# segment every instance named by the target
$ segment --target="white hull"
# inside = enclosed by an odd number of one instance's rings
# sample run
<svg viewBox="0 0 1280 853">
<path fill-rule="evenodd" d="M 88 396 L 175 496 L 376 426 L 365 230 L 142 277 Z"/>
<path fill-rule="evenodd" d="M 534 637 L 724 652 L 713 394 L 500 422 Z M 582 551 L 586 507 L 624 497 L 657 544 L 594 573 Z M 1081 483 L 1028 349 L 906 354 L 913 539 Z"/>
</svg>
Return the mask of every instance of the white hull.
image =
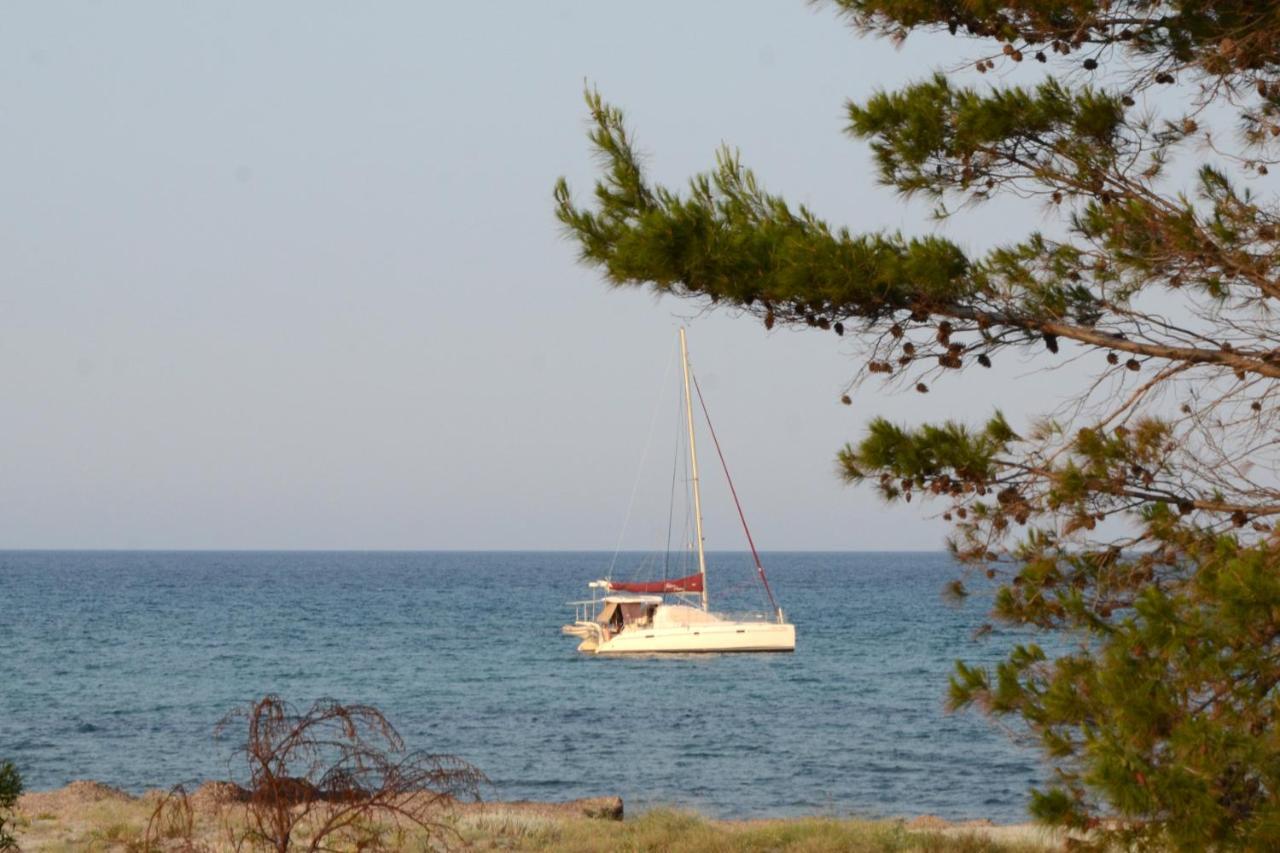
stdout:
<svg viewBox="0 0 1280 853">
<path fill-rule="evenodd" d="M 579 651 L 599 655 L 638 655 L 738 652 L 792 652 L 795 648 L 795 627 L 786 621 L 770 590 L 761 563 L 717 441 L 716 447 L 757 568 L 776 621 L 734 619 L 713 614 L 708 606 L 707 577 L 690 371 L 685 332 L 681 327 L 679 335 L 683 371 L 684 411 L 686 416 L 693 515 L 698 573 L 675 579 L 664 576 L 662 581 L 614 584 L 609 578 L 591 582 L 592 600 L 574 602 L 576 620 L 562 629 L 564 634 L 580 638 Z M 642 593 L 637 596 L 607 595 L 597 600 L 595 590 L 603 588 L 607 592 Z M 678 595 L 678 601 L 667 602 L 666 595 Z M 707 415 L 707 425 L 712 438 L 716 438 Z M 693 606 L 697 594 L 701 607 Z"/>
<path fill-rule="evenodd" d="M 711 624 L 662 627 L 630 627 L 606 640 L 593 623 L 580 623 L 574 626 L 566 626 L 566 633 L 584 637 L 578 648 L 582 652 L 604 655 L 739 652 L 792 652 L 795 648 L 795 627 L 785 623 L 719 621 Z"/>
</svg>

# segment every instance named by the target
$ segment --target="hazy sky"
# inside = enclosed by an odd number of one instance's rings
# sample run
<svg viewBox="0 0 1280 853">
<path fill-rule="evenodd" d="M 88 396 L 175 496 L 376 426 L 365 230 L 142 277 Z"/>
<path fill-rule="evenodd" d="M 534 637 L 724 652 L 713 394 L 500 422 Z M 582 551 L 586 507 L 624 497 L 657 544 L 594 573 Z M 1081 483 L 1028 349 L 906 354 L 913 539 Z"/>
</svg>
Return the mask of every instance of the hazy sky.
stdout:
<svg viewBox="0 0 1280 853">
<path fill-rule="evenodd" d="M 577 263 L 553 216 L 551 185 L 563 173 L 582 197 L 593 179 L 581 93 L 586 79 L 627 112 L 656 177 L 673 184 L 710 165 L 721 141 L 735 145 L 769 188 L 855 229 L 929 230 L 925 212 L 873 184 L 868 149 L 844 136 L 843 101 L 906 82 L 962 55 L 948 39 L 911 38 L 903 48 L 853 35 L 830 11 L 795 0 L 766 3 L 56 3 L 11 3 L 0 41 L 0 548 L 612 548 L 617 541 L 678 325 L 696 306 L 607 288 Z M 951 414 L 976 421 L 997 405 L 1014 415 L 1056 400 L 1055 374 L 1011 385 L 1028 368 L 1003 364 L 988 375 L 953 378 L 927 395 L 887 396 L 868 384 L 847 408 L 837 398 L 855 368 L 848 345 L 830 333 L 765 332 L 757 322 L 718 314 L 690 320 L 690 347 L 759 545 L 769 549 L 937 548 L 946 530 L 919 503 L 895 509 L 837 481 L 833 455 L 875 413 L 911 422 Z M 993 209 L 942 231 L 971 247 L 1022 232 L 1026 215 Z M 656 547 L 667 505 L 642 487 L 624 546 Z M 709 547 L 742 547 L 731 505 L 709 484 L 706 510 Z M 642 483 L 671 476 L 671 419 L 662 414 Z"/>
</svg>

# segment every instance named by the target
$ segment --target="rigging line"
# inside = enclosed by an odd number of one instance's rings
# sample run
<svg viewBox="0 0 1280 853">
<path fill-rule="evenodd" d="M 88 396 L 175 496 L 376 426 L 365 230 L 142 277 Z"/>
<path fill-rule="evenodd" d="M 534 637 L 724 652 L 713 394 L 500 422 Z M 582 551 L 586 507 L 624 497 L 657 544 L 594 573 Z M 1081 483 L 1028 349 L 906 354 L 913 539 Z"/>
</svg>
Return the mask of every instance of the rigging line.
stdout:
<svg viewBox="0 0 1280 853">
<path fill-rule="evenodd" d="M 675 489 L 679 467 L 680 451 L 679 443 L 681 406 L 677 404 L 676 415 L 677 439 L 675 443 L 675 454 L 673 458 L 672 476 L 669 497 L 669 511 L 666 546 L 664 557 L 663 576 L 664 582 L 669 576 L 669 569 L 671 553 L 671 544 L 673 528 L 675 499 Z"/>
<path fill-rule="evenodd" d="M 730 475 L 728 467 L 709 415 L 705 402 L 695 375 L 691 374 L 695 390 L 705 419 L 724 472 L 732 496 L 745 532 L 748 543 L 758 572 L 771 605 L 781 621 L 781 611 L 775 600 L 766 577 L 764 569 L 753 540 L 742 508 Z"/>
<path fill-rule="evenodd" d="M 611 580 L 614 568 L 620 552 L 622 542 L 628 527 L 641 477 L 652 441 L 661 405 L 662 390 L 667 387 L 672 365 L 674 361 L 674 347 L 670 353 L 658 392 L 658 401 L 655 405 L 653 415 L 649 426 L 648 435 L 630 495 L 624 520 L 606 576 L 606 580 Z"/>
<path fill-rule="evenodd" d="M 692 487 L 692 480 L 689 456 L 687 449 L 687 436 L 683 428 L 678 428 L 678 436 L 683 450 L 680 455 L 682 475 L 683 491 L 682 497 L 684 502 L 683 527 L 681 539 L 682 547 L 682 561 L 681 572 L 685 577 L 689 574 L 694 545 L 694 533 Z M 678 410 L 683 417 L 684 411 L 684 401 L 681 395 Z"/>
</svg>

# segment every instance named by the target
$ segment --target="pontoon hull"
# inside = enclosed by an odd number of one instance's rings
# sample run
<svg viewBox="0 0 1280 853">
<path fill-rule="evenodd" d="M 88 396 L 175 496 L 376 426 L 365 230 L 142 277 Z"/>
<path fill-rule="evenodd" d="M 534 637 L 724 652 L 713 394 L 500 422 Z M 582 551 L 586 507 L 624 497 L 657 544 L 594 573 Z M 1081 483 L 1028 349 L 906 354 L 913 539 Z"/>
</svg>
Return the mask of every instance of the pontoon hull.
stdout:
<svg viewBox="0 0 1280 853">
<path fill-rule="evenodd" d="M 795 648 L 795 627 L 784 623 L 739 622 L 722 621 L 713 624 L 665 627 L 641 627 L 625 630 L 603 641 L 598 631 L 584 635 L 579 651 L 601 655 L 693 653 L 764 652 L 792 652 Z"/>
</svg>

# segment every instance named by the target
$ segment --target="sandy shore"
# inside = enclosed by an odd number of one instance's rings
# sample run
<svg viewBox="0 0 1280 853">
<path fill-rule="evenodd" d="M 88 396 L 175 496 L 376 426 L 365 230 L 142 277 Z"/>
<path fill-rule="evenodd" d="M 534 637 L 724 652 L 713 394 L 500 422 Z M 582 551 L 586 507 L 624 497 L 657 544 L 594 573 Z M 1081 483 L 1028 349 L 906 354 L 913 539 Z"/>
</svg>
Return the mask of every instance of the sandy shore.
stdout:
<svg viewBox="0 0 1280 853">
<path fill-rule="evenodd" d="M 986 821 L 952 823 L 937 817 L 873 821 L 844 818 L 809 818 L 718 821 L 674 809 L 656 809 L 641 815 L 625 815 L 620 797 L 600 797 L 560 803 L 494 802 L 455 804 L 441 819 L 451 827 L 451 846 L 473 849 L 540 850 L 688 849 L 693 850 L 757 849 L 834 850 L 1044 851 L 1063 849 L 1062 837 L 1032 824 L 996 825 Z M 135 796 L 93 781 L 77 781 L 57 790 L 26 793 L 17 803 L 18 839 L 24 851 L 142 851 L 147 822 L 167 793 L 158 790 Z M 243 806 L 237 802 L 240 791 L 228 783 L 207 782 L 187 796 L 193 819 L 193 839 L 201 850 L 232 850 L 228 829 L 243 825 Z M 389 848 L 428 849 L 430 843 L 424 835 L 398 831 L 387 840 Z M 184 849 L 179 839 L 171 838 L 162 849 Z"/>
</svg>

